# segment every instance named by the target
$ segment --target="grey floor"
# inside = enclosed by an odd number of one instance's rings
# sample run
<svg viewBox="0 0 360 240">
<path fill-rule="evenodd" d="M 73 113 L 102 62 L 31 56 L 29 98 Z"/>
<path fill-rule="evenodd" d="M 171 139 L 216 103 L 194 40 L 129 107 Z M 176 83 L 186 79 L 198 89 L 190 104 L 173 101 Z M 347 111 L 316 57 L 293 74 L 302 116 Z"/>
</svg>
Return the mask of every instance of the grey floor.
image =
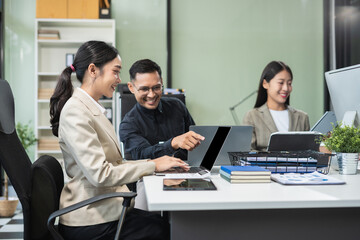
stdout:
<svg viewBox="0 0 360 240">
<path fill-rule="evenodd" d="M 13 217 L 9 218 L 0 218 L 0 239 L 4 239 L 19 240 L 23 239 L 23 216 L 21 211 L 17 211 Z"/>
</svg>

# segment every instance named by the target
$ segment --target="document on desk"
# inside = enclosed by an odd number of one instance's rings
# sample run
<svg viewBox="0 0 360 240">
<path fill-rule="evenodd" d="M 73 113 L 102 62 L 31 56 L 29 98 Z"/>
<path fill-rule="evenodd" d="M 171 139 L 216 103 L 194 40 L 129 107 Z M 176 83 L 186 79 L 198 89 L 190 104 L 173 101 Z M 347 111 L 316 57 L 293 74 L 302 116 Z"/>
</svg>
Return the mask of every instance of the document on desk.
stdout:
<svg viewBox="0 0 360 240">
<path fill-rule="evenodd" d="M 302 174 L 300 173 L 293 173 L 277 174 L 273 174 L 271 175 L 271 179 L 276 182 L 286 185 L 321 185 L 326 184 L 330 185 L 339 184 L 345 184 L 345 181 L 337 179 L 333 177 L 322 174 L 316 171 L 315 172 Z"/>
</svg>

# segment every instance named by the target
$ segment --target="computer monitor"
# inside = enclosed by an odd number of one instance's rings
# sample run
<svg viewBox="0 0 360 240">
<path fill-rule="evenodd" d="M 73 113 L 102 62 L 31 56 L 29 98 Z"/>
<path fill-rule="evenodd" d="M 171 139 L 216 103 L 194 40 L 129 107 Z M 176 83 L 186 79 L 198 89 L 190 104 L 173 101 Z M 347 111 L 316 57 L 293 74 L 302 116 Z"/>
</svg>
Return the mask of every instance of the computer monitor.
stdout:
<svg viewBox="0 0 360 240">
<path fill-rule="evenodd" d="M 352 125 L 359 126 L 360 108 L 360 65 L 355 65 L 348 67 L 330 71 L 325 73 L 325 76 L 330 95 L 331 100 L 337 120 L 342 122 L 346 125 Z"/>
</svg>

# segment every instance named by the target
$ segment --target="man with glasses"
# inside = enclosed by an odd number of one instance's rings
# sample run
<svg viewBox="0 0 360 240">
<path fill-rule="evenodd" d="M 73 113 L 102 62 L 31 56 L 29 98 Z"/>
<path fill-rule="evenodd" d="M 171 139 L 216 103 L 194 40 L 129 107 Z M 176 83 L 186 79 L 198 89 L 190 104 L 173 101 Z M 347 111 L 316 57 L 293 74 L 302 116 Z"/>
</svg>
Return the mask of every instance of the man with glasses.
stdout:
<svg viewBox="0 0 360 240">
<path fill-rule="evenodd" d="M 128 84 L 128 88 L 135 96 L 137 103 L 125 116 L 120 125 L 120 139 L 124 144 L 125 152 L 130 153 L 133 159 L 144 159 L 148 158 L 152 159 L 167 155 L 174 156 L 186 160 L 187 158 L 187 151 L 190 151 L 200 144 L 204 137 L 192 131 L 189 131 L 189 126 L 195 124 L 190 114 L 184 104 L 178 98 L 162 98 L 163 81 L 161 75 L 161 68 L 154 62 L 148 59 L 136 61 L 129 70 L 131 80 Z"/>
</svg>

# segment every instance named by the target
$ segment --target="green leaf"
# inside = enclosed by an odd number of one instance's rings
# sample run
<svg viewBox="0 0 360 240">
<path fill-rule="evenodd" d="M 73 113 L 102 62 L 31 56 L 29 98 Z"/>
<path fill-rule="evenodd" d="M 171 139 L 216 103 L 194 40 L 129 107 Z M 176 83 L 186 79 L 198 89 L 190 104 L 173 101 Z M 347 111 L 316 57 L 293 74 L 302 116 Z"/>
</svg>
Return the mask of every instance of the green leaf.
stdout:
<svg viewBox="0 0 360 240">
<path fill-rule="evenodd" d="M 333 124 L 333 128 L 329 135 L 325 136 L 323 136 L 323 142 L 324 144 L 329 150 L 337 152 L 348 153 L 359 153 L 360 151 L 360 129 L 353 126 L 344 126 L 340 121 L 336 127 Z"/>
<path fill-rule="evenodd" d="M 35 137 L 35 135 L 32 128 L 30 126 L 31 121 L 27 124 L 23 124 L 19 122 L 16 125 L 16 129 L 19 139 L 21 142 L 25 150 L 26 151 L 27 151 L 29 147 L 35 144 L 37 140 Z"/>
</svg>

